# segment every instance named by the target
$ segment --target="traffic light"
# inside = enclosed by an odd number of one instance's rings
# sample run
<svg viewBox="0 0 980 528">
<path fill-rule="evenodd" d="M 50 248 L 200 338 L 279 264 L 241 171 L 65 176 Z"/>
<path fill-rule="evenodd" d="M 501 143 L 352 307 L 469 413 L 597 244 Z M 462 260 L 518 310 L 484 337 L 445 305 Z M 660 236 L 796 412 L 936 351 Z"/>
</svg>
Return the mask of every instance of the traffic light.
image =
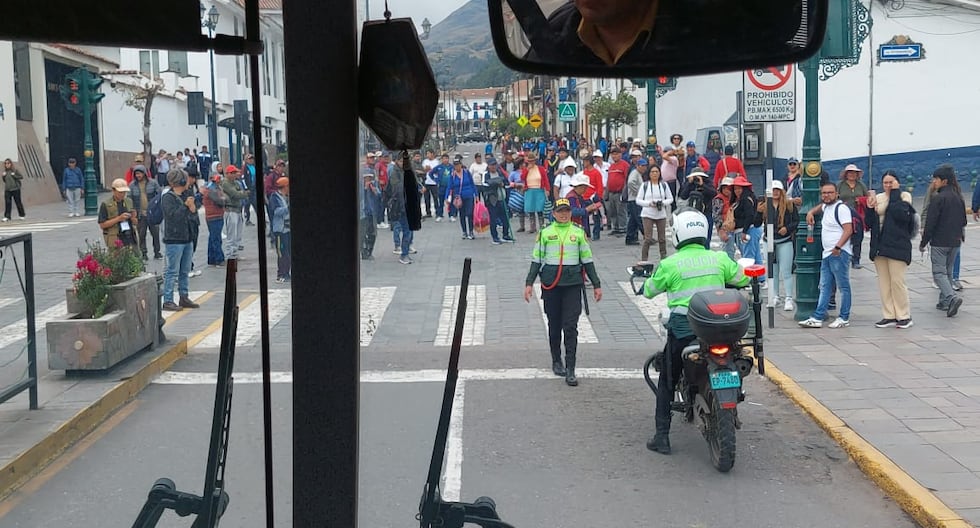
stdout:
<svg viewBox="0 0 980 528">
<path fill-rule="evenodd" d="M 79 109 L 82 102 L 81 93 L 81 84 L 77 75 L 70 75 L 65 76 L 65 81 L 61 88 L 61 93 L 62 97 L 69 109 Z"/>
<path fill-rule="evenodd" d="M 96 74 L 89 73 L 86 77 L 87 85 L 87 92 L 89 104 L 94 105 L 103 99 L 105 95 L 98 90 L 105 80 L 102 77 Z"/>
<path fill-rule="evenodd" d="M 659 88 L 666 88 L 664 89 L 672 90 L 676 88 L 677 78 L 675 77 L 661 76 L 656 78 L 656 87 Z"/>
</svg>

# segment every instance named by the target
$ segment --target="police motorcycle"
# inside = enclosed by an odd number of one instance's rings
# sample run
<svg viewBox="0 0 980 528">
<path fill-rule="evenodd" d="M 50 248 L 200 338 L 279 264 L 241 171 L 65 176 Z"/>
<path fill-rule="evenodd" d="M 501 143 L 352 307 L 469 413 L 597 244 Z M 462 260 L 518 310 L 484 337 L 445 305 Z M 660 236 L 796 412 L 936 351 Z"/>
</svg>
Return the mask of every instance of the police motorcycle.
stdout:
<svg viewBox="0 0 980 528">
<path fill-rule="evenodd" d="M 745 400 L 742 379 L 749 375 L 757 357 L 759 373 L 765 375 L 761 318 L 762 308 L 759 278 L 767 271 L 764 266 L 754 264 L 753 259 L 739 259 L 738 263 L 745 275 L 750 277 L 751 302 L 738 288 L 732 286 L 695 294 L 689 304 L 687 318 L 692 330 L 698 338 L 680 352 L 683 364 L 671 406 L 671 411 L 683 414 L 687 422 L 695 421 L 707 443 L 712 463 L 719 472 L 728 472 L 734 465 L 736 442 L 736 431 L 742 426 L 737 411 L 737 404 Z M 643 295 L 643 283 L 656 272 L 656 263 L 640 262 L 626 269 L 630 277 L 630 283 L 635 295 Z M 651 367 L 659 373 L 664 367 L 665 349 L 650 356 L 643 367 L 645 381 L 656 397 L 660 397 L 656 380 L 651 374 Z M 660 315 L 660 322 L 664 329 L 671 312 L 665 307 Z"/>
</svg>

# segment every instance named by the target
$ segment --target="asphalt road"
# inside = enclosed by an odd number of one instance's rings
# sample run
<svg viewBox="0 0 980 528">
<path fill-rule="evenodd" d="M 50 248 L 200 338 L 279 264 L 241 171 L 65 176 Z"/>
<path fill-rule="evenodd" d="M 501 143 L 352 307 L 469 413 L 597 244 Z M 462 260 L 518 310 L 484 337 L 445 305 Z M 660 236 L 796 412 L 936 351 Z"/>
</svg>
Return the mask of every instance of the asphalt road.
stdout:
<svg viewBox="0 0 980 528">
<path fill-rule="evenodd" d="M 464 370 L 446 461 L 444 489 L 449 498 L 493 497 L 503 518 L 517 527 L 699 527 L 742 526 L 777 527 L 909 527 L 915 524 L 859 471 L 843 451 L 767 381 L 754 375 L 747 380 L 748 400 L 738 409 L 744 424 L 739 432 L 736 463 L 730 474 L 720 474 L 711 467 L 705 443 L 695 428 L 676 417 L 672 438 L 675 453 L 668 457 L 646 451 L 644 443 L 652 433 L 653 398 L 635 370 L 659 340 L 641 309 L 614 283 L 632 256 L 621 249 L 621 238 L 595 244 L 607 297 L 592 309 L 591 323 L 597 342 L 581 345 L 581 386 L 569 389 L 561 380 L 537 370 L 548 366 L 540 310 L 518 298 L 531 238 L 522 233 L 516 245 L 490 246 L 485 237 L 463 242 L 452 222 L 427 223 L 415 240 L 419 253 L 415 266 L 400 266 L 390 255 L 389 231 L 380 232 L 375 261 L 362 267 L 362 299 L 389 287 L 391 295 L 371 316 L 370 343 L 360 349 L 365 372 L 361 393 L 359 526 L 412 526 L 431 451 L 442 388 L 437 369 L 445 365 L 449 347 L 438 346 L 445 288 L 458 283 L 460 256 L 472 256 L 479 270 L 473 285 L 483 285 L 482 310 L 467 319 L 484 327 L 462 351 Z M 154 481 L 163 475 L 174 480 L 182 491 L 201 493 L 214 390 L 206 375 L 217 370 L 217 354 L 207 339 L 104 426 L 0 507 L 0 526 L 12 528 L 130 526 Z M 226 479 L 232 500 L 223 526 L 264 526 L 260 385 L 253 383 L 260 365 L 256 339 L 246 332 L 236 362 L 237 376 Z M 273 390 L 276 526 L 291 526 L 292 477 L 289 317 L 286 313 L 273 327 L 273 368 L 278 374 Z M 189 521 L 169 514 L 159 526 L 189 526 Z M 245 270 L 240 283 L 258 282 L 255 270 Z M 246 308 L 242 324 L 251 324 Z"/>
</svg>

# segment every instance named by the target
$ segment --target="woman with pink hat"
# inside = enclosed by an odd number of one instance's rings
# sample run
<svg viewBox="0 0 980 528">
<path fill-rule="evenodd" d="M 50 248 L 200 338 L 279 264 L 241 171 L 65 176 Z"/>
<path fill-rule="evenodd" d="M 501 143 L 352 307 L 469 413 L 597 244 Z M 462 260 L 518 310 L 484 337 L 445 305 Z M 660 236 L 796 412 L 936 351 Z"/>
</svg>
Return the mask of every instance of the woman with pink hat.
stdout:
<svg viewBox="0 0 980 528">
<path fill-rule="evenodd" d="M 863 218 L 867 202 L 868 189 L 862 180 L 863 171 L 854 164 L 849 164 L 842 170 L 838 187 L 838 193 L 840 200 L 853 209 Z M 855 230 L 851 239 L 853 251 L 852 256 L 852 267 L 860 270 L 861 245 L 863 241 L 864 227 Z M 859 222 L 862 227 L 864 222 Z"/>
<path fill-rule="evenodd" d="M 734 209 L 735 229 L 736 242 L 740 250 L 742 258 L 752 258 L 757 265 L 764 262 L 761 248 L 762 228 L 762 218 L 758 211 L 758 201 L 753 191 L 751 182 L 745 177 L 740 175 L 733 182 L 732 206 Z M 766 288 L 765 275 L 759 278 L 763 288 Z"/>
</svg>

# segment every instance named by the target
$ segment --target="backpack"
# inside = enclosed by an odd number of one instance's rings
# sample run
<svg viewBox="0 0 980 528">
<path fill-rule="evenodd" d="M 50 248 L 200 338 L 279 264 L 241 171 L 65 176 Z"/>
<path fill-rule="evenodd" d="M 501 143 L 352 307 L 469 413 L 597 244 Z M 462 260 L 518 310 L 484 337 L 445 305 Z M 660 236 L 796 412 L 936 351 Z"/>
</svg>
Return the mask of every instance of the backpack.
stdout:
<svg viewBox="0 0 980 528">
<path fill-rule="evenodd" d="M 165 192 L 158 193 L 148 204 L 146 221 L 150 225 L 158 225 L 163 222 L 164 216 L 162 205 L 162 199 L 165 194 L 173 192 L 169 189 Z"/>
<path fill-rule="evenodd" d="M 843 227 L 839 217 L 839 207 L 844 206 L 848 208 L 851 214 L 853 231 L 852 236 L 857 236 L 860 238 L 865 229 L 865 224 L 863 215 L 859 214 L 854 208 L 842 202 L 835 207 L 834 213 L 835 219 L 840 226 Z"/>
<path fill-rule="evenodd" d="M 702 213 L 705 213 L 705 207 L 704 196 L 702 192 L 696 188 L 690 192 L 687 201 L 687 205 L 692 208 Z"/>
<path fill-rule="evenodd" d="M 207 192 L 207 196 L 214 205 L 223 208 L 227 201 L 227 196 L 218 184 L 214 182 L 209 182 L 205 188 Z"/>
</svg>

